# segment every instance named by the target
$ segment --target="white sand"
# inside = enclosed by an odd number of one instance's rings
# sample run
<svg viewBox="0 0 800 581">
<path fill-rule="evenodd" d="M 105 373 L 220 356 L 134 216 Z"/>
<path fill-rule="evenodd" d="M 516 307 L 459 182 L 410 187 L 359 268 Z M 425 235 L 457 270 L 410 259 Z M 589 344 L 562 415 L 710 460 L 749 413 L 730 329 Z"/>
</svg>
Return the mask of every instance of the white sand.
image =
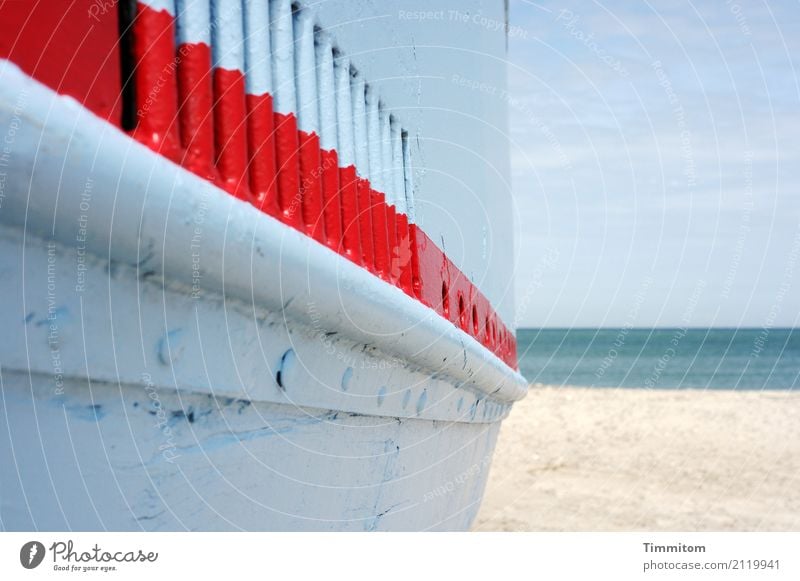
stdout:
<svg viewBox="0 0 800 581">
<path fill-rule="evenodd" d="M 772 392 L 615 390 L 533 387 L 528 397 L 517 405 L 502 427 L 484 501 L 474 525 L 474 530 L 612 531 L 616 530 L 695 531 L 735 530 L 739 531 L 800 530 L 800 393 Z"/>
</svg>

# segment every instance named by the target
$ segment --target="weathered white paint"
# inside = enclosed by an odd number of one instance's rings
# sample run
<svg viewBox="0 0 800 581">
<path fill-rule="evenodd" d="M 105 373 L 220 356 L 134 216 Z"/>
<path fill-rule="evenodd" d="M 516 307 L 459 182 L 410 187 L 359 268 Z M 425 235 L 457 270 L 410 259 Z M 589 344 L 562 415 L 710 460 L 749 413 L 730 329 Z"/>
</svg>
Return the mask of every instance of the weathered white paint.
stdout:
<svg viewBox="0 0 800 581">
<path fill-rule="evenodd" d="M 57 96 L 19 71 L 13 64 L 3 62 L 0 90 L 0 120 L 7 126 L 15 117 L 14 106 L 20 93 L 26 94 L 24 118 L 15 135 L 14 165 L 7 170 L 7 191 L 30 192 L 30 196 L 6 196 L 0 223 L 27 227 L 28 231 L 73 245 L 75 225 L 81 217 L 79 208 L 87 180 L 112 192 L 92 198 L 92 216 L 97 226 L 86 242 L 87 251 L 124 264 L 137 264 L 177 284 L 198 284 L 205 290 L 283 313 L 287 319 L 308 320 L 307 302 L 315 301 L 319 311 L 318 324 L 354 341 L 410 362 L 427 373 L 490 394 L 498 401 L 511 402 L 525 395 L 526 381 L 475 340 L 415 300 L 332 251 L 155 154 L 97 118 L 69 98 Z M 200 280 L 191 259 L 195 246 L 203 255 Z M 195 244 L 195 221 L 202 217 L 202 240 Z"/>
<path fill-rule="evenodd" d="M 401 131 L 399 124 L 392 115 L 390 121 L 392 156 L 392 173 L 391 177 L 393 184 L 395 202 L 397 211 L 403 214 L 407 214 L 407 207 L 405 193 L 405 187 L 403 167 L 403 151 Z"/>
<path fill-rule="evenodd" d="M 414 183 L 414 176 L 411 155 L 411 148 L 407 134 L 402 134 L 402 145 L 404 176 L 404 189 L 406 205 L 406 209 L 409 223 L 416 223 L 416 216 L 414 196 L 415 196 Z"/>
<path fill-rule="evenodd" d="M 507 326 L 514 327 L 513 273 L 514 235 L 520 230 L 513 211 L 514 203 L 510 181 L 506 37 L 503 27 L 491 24 L 505 22 L 507 3 L 500 0 L 442 0 L 433 7 L 429 0 L 378 1 L 328 0 L 313 5 L 321 25 L 334 33 L 337 45 L 347 52 L 365 80 L 377 87 L 388 108 L 397 115 L 408 135 L 415 172 L 417 222 L 432 240 L 445 246 L 450 259 L 485 295 Z M 485 247 L 481 228 L 487 226 Z"/>
<path fill-rule="evenodd" d="M 3 368 L 33 373 L 52 382 L 54 351 L 58 356 L 59 373 L 66 377 L 89 377 L 96 382 L 139 384 L 145 372 L 155 386 L 215 396 L 333 410 L 355 414 L 452 422 L 487 423 L 503 418 L 511 405 L 467 385 L 455 388 L 452 379 L 414 368 L 407 360 L 389 356 L 369 345 L 352 339 L 323 321 L 324 301 L 321 296 L 304 299 L 301 316 L 287 316 L 278 309 L 269 309 L 227 293 L 223 296 L 198 287 L 192 290 L 154 274 L 147 256 L 137 267 L 78 252 L 80 246 L 51 243 L 31 235 L 25 240 L 19 227 L 0 226 L 0 271 L 25 274 L 0 280 L 3 302 L 0 306 L 0 322 L 10 335 L 0 345 Z M 85 204 L 88 225 L 92 226 L 94 199 Z M 199 263 L 205 264 L 207 246 L 197 246 Z M 198 237 L 207 236 L 204 227 Z"/>
<path fill-rule="evenodd" d="M 505 21 L 504 2 L 445 2 L 441 8 L 444 18 L 421 20 L 412 16 L 430 10 L 429 3 L 417 0 L 398 3 L 329 0 L 325 2 L 303 4 L 302 11 L 313 13 L 314 20 L 335 37 L 335 44 L 353 56 L 352 65 L 357 68 L 361 79 L 377 88 L 388 109 L 396 113 L 404 130 L 412 137 L 408 143 L 417 167 L 415 183 L 419 224 L 431 239 L 446 247 L 450 258 L 483 292 L 507 326 L 512 326 L 514 314 L 512 262 L 506 258 L 513 250 L 514 224 L 507 149 L 508 136 L 506 110 L 505 34 L 502 28 L 481 24 Z M 271 3 L 273 15 L 283 15 L 271 25 L 282 29 L 286 37 L 275 45 L 285 47 L 277 56 L 284 64 L 283 71 L 272 74 L 285 79 L 285 90 L 277 90 L 276 107 L 281 113 L 298 112 L 294 92 L 294 71 L 290 1 L 278 0 Z M 486 216 L 486 235 L 474 235 L 473 216 Z M 358 167 L 361 176 L 370 177 L 368 155 Z M 151 0 L 151 5 L 171 7 L 171 1 Z M 476 82 L 486 90 L 476 89 Z"/>
<path fill-rule="evenodd" d="M 290 0 L 271 0 L 269 4 L 270 10 L 270 32 L 274 97 L 274 105 L 276 112 L 284 114 L 296 114 L 296 96 L 295 85 L 293 20 Z"/>
<path fill-rule="evenodd" d="M 242 5 L 241 0 L 211 0 L 212 38 L 212 53 L 214 66 L 230 70 L 244 71 L 244 41 Z"/>
<path fill-rule="evenodd" d="M 256 95 L 261 95 L 272 92 L 272 74 L 269 13 L 268 0 L 243 0 L 244 18 L 246 87 L 249 94 Z"/>
<path fill-rule="evenodd" d="M 333 50 L 330 36 L 322 31 L 317 30 L 315 36 L 315 45 L 317 68 L 317 84 L 319 96 L 320 142 L 322 148 L 328 150 L 336 150 L 338 146 L 337 131 L 337 118 L 336 87 L 334 69 Z M 346 102 L 349 103 L 349 97 Z"/>
<path fill-rule="evenodd" d="M 380 105 L 379 101 L 379 97 L 375 88 L 367 84 L 366 89 L 367 144 L 369 161 L 369 178 L 373 188 L 379 191 L 384 192 L 382 157 L 381 146 L 381 128 L 379 112 Z"/>
<path fill-rule="evenodd" d="M 174 0 L 139 0 L 142 4 L 146 5 L 155 10 L 168 12 L 170 14 L 175 15 L 176 13 Z"/>
<path fill-rule="evenodd" d="M 180 530 L 308 530 L 331 531 L 415 530 L 466 530 L 475 514 L 488 471 L 499 424 L 447 423 L 367 417 L 337 412 L 183 393 L 175 389 L 154 389 L 145 382 L 126 384 L 66 380 L 63 395 L 54 396 L 47 378 L 5 371 L 2 377 L 4 414 L 0 414 L 0 487 L 0 516 L 5 530 Z"/>
<path fill-rule="evenodd" d="M 366 179 L 370 178 L 369 137 L 366 104 L 366 87 L 363 76 L 361 75 L 351 66 L 351 87 L 352 113 L 354 133 L 355 160 L 355 164 L 358 175 Z"/>
<path fill-rule="evenodd" d="M 150 530 L 403 530 L 467 528 L 478 507 L 499 425 L 513 401 L 525 395 L 524 381 L 473 340 L 394 287 L 131 140 L 66 97 L 57 96 L 6 62 L 0 62 L 0 130 L 15 129 L 0 227 L 0 326 L 6 330 L 0 343 L 2 412 L 0 419 L 0 465 L 13 468 L 0 471 L 0 519 L 8 530 Z"/>
<path fill-rule="evenodd" d="M 334 72 L 336 88 L 338 155 L 341 167 L 347 167 L 356 164 L 355 143 L 351 89 L 351 76 L 349 59 L 341 54 L 336 54 L 334 61 Z"/>
<path fill-rule="evenodd" d="M 383 189 L 386 195 L 387 202 L 392 206 L 396 206 L 396 195 L 394 189 L 394 182 L 392 172 L 392 164 L 393 164 L 390 120 L 390 116 L 381 103 L 379 110 L 379 122 L 381 130 L 380 140 L 381 162 L 381 176 Z"/>
<path fill-rule="evenodd" d="M 176 12 L 176 32 L 178 43 L 202 43 L 210 46 L 211 42 L 211 27 L 210 4 L 208 0 L 176 0 L 175 4 Z"/>
<path fill-rule="evenodd" d="M 319 122 L 318 105 L 319 95 L 317 87 L 315 46 L 313 17 L 309 11 L 304 9 L 294 11 L 295 60 L 298 126 L 302 131 L 319 134 Z"/>
</svg>

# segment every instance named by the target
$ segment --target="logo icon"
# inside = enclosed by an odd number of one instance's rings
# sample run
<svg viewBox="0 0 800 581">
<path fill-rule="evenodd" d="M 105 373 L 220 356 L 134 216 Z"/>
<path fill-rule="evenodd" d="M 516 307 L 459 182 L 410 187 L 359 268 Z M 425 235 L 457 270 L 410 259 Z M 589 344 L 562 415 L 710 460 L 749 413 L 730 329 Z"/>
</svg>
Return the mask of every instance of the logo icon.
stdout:
<svg viewBox="0 0 800 581">
<path fill-rule="evenodd" d="M 45 548 L 43 544 L 37 541 L 30 541 L 23 545 L 20 551 L 20 561 L 23 567 L 27 569 L 33 569 L 40 565 L 45 556 Z"/>
</svg>

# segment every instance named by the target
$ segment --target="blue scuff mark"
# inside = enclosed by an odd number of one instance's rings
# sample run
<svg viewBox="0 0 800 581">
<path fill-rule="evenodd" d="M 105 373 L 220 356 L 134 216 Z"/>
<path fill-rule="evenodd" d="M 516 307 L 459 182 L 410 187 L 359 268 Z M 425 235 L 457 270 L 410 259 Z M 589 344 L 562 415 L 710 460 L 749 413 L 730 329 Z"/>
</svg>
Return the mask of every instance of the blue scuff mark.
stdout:
<svg viewBox="0 0 800 581">
<path fill-rule="evenodd" d="M 352 379 L 353 373 L 353 368 L 348 366 L 342 377 L 341 383 L 341 387 L 342 391 L 348 391 L 350 383 Z"/>
<path fill-rule="evenodd" d="M 294 365 L 295 358 L 296 358 L 294 350 L 290 348 L 282 355 L 276 374 L 276 382 L 278 386 L 282 391 L 286 391 L 286 387 L 285 383 L 286 377 L 286 373 L 290 367 Z"/>
<path fill-rule="evenodd" d="M 424 389 L 417 402 L 416 409 L 417 414 L 420 414 L 424 409 L 427 402 L 427 389 Z"/>
<path fill-rule="evenodd" d="M 331 421 L 336 413 L 331 411 L 321 416 L 305 417 L 289 420 L 286 425 L 276 426 L 268 426 L 240 432 L 226 432 L 203 437 L 200 443 L 187 446 L 177 446 L 176 449 L 182 453 L 191 454 L 203 452 L 204 453 L 224 448 L 229 446 L 285 434 L 290 433 L 300 428 Z"/>
<path fill-rule="evenodd" d="M 165 365 L 170 365 L 171 361 L 170 355 L 171 343 L 176 342 L 184 332 L 181 328 L 177 328 L 166 333 L 157 341 L 157 354 L 161 363 Z"/>
<path fill-rule="evenodd" d="M 385 485 L 392 479 L 400 452 L 400 448 L 391 437 L 384 442 L 384 453 L 387 457 L 384 467 L 381 484 L 378 488 L 372 512 L 374 516 L 366 523 L 365 531 L 376 531 L 381 519 L 399 504 L 393 505 L 388 507 L 379 513 L 378 508 L 382 502 Z"/>
<path fill-rule="evenodd" d="M 66 404 L 62 406 L 73 418 L 85 421 L 96 422 L 102 420 L 107 414 L 100 404 L 88 405 Z"/>
<path fill-rule="evenodd" d="M 68 318 L 69 314 L 69 307 L 62 305 L 49 312 L 47 316 L 37 321 L 34 325 L 38 327 L 50 325 L 55 320 Z M 33 317 L 34 313 L 30 313 L 25 320 L 27 324 Z"/>
</svg>

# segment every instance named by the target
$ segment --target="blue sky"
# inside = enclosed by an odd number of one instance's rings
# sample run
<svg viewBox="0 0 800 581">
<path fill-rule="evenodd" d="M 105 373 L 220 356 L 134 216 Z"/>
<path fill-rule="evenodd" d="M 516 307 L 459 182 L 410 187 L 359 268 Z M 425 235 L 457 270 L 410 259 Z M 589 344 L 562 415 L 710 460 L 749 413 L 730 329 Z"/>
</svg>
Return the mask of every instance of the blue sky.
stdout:
<svg viewBox="0 0 800 581">
<path fill-rule="evenodd" d="M 800 14 L 798 2 L 594 2 L 530 2 L 512 0 L 510 13 L 509 72 L 512 173 L 517 209 L 517 325 L 522 326 L 796 326 L 800 317 Z"/>
</svg>

